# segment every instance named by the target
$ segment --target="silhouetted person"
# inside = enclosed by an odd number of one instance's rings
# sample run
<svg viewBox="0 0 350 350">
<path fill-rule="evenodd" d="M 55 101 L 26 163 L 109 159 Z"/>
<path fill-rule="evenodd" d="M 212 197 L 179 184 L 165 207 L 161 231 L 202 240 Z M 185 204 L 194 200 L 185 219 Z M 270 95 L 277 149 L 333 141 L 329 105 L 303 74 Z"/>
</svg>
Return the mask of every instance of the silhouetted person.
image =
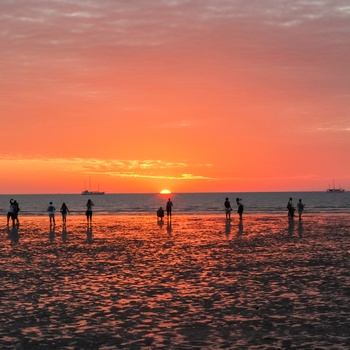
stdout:
<svg viewBox="0 0 350 350">
<path fill-rule="evenodd" d="M 302 216 L 305 204 L 302 203 L 302 199 L 299 199 L 299 202 L 297 204 L 298 214 L 299 216 L 299 220 L 302 220 L 301 216 L 302 218 Z"/>
<path fill-rule="evenodd" d="M 50 202 L 48 207 L 47 210 L 49 215 L 50 223 L 50 227 L 52 224 L 55 225 L 55 212 L 56 208 L 54 206 L 52 202 Z"/>
<path fill-rule="evenodd" d="M 15 224 L 19 225 L 19 221 L 18 216 L 20 210 L 19 205 L 19 203 L 15 200 L 14 199 L 13 205 L 14 205 L 13 222 Z"/>
<path fill-rule="evenodd" d="M 92 208 L 94 205 L 94 203 L 90 200 L 92 199 L 88 199 L 86 206 L 87 207 L 86 214 L 88 224 L 90 222 L 91 224 L 92 220 Z"/>
<path fill-rule="evenodd" d="M 12 221 L 13 226 L 14 224 L 14 217 L 15 207 L 14 200 L 12 199 L 10 199 L 10 205 L 7 215 L 7 225 L 9 225 L 9 220 L 11 219 Z"/>
<path fill-rule="evenodd" d="M 60 211 L 62 215 L 62 218 L 63 224 L 66 224 L 66 218 L 68 213 L 70 213 L 70 212 L 66 204 L 64 202 L 61 207 Z"/>
<path fill-rule="evenodd" d="M 294 214 L 295 210 L 292 200 L 292 198 L 290 197 L 288 202 L 287 205 L 288 213 L 288 217 L 292 219 L 294 218 Z"/>
<path fill-rule="evenodd" d="M 224 204 L 226 217 L 226 220 L 229 220 L 230 219 L 230 215 L 232 210 L 230 202 L 228 198 L 226 197 Z"/>
<path fill-rule="evenodd" d="M 236 198 L 236 201 L 238 208 L 237 212 L 239 215 L 240 220 L 242 220 L 242 216 L 244 208 L 243 204 L 241 203 L 242 199 Z"/>
<path fill-rule="evenodd" d="M 171 218 L 172 214 L 172 210 L 173 204 L 170 199 L 171 198 L 169 198 L 166 204 L 166 210 L 168 219 L 169 218 Z"/>
<path fill-rule="evenodd" d="M 157 218 L 161 220 L 163 220 L 164 216 L 164 211 L 162 207 L 160 207 L 157 211 Z"/>
</svg>

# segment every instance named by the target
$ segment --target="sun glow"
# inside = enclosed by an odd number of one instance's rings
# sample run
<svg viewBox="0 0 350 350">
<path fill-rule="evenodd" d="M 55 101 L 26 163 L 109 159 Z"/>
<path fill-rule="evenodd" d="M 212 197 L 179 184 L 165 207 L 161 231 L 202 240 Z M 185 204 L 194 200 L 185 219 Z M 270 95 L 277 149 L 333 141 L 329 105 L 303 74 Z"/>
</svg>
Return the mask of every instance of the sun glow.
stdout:
<svg viewBox="0 0 350 350">
<path fill-rule="evenodd" d="M 163 190 L 159 193 L 162 194 L 171 194 L 171 191 L 170 191 L 166 189 Z"/>
</svg>

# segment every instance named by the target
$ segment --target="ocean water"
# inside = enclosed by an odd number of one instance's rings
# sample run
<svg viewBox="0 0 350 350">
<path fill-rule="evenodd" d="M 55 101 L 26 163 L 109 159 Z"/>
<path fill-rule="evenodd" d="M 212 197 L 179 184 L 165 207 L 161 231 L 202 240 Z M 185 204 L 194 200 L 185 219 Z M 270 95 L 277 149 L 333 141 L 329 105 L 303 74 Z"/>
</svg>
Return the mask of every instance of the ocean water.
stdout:
<svg viewBox="0 0 350 350">
<path fill-rule="evenodd" d="M 223 204 L 226 197 L 230 199 L 232 207 L 235 208 L 235 198 L 238 197 L 242 199 L 244 206 L 244 214 L 278 214 L 286 212 L 286 207 L 289 197 L 293 197 L 294 205 L 301 199 L 305 205 L 305 213 L 350 213 L 350 192 L 339 193 L 317 192 L 249 192 L 245 193 L 178 193 L 169 195 L 153 194 L 112 194 L 85 196 L 78 194 L 44 194 L 22 195 L 0 195 L 0 215 L 6 215 L 9 207 L 10 198 L 18 200 L 21 209 L 20 216 L 36 216 L 47 215 L 47 208 L 50 201 L 54 203 L 58 212 L 63 202 L 67 203 L 72 215 L 84 215 L 86 208 L 86 202 L 90 197 L 94 203 L 94 213 L 98 215 L 149 215 L 154 213 L 161 205 L 164 209 L 166 202 L 170 197 L 174 205 L 173 214 L 187 214 L 191 215 L 202 214 L 221 214 L 224 210 Z"/>
</svg>

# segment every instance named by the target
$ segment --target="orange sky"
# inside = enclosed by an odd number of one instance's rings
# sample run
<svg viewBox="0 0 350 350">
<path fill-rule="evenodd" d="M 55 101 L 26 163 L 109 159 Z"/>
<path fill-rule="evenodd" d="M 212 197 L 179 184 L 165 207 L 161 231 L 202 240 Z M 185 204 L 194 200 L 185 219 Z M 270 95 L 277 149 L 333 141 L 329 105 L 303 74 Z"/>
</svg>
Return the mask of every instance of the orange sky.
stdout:
<svg viewBox="0 0 350 350">
<path fill-rule="evenodd" d="M 286 191 L 325 190 L 333 181 L 350 191 L 350 166 L 348 153 L 350 149 L 350 69 L 350 6 L 347 0 L 318 1 L 244 0 L 145 0 L 125 1 L 103 0 L 41 1 L 15 1 L 0 1 L 1 68 L 0 91 L 1 134 L 0 143 L 0 193 L 78 193 L 88 186 L 111 193 L 126 192 L 157 192 L 164 188 L 177 192 L 236 191 Z"/>
</svg>

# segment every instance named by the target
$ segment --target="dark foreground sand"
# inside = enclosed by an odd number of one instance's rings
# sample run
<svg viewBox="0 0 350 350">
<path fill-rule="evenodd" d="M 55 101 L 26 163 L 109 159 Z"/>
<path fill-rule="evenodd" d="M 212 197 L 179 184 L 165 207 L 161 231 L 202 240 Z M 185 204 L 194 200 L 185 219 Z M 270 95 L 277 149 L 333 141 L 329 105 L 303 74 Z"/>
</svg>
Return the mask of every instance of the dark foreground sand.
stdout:
<svg viewBox="0 0 350 350">
<path fill-rule="evenodd" d="M 65 231 L 58 216 L 56 230 L 50 231 L 47 217 L 24 217 L 19 228 L 6 227 L 5 220 L 0 221 L 0 349 L 280 349 L 350 349 L 350 263 L 350 217 L 345 215 L 307 215 L 302 222 L 289 223 L 286 215 L 262 216 L 245 216 L 242 226 L 235 217 L 229 226 L 222 216 L 174 216 L 171 225 L 159 225 L 153 216 L 134 216 L 94 217 L 91 230 L 87 228 L 84 217 L 69 216 Z"/>
</svg>

